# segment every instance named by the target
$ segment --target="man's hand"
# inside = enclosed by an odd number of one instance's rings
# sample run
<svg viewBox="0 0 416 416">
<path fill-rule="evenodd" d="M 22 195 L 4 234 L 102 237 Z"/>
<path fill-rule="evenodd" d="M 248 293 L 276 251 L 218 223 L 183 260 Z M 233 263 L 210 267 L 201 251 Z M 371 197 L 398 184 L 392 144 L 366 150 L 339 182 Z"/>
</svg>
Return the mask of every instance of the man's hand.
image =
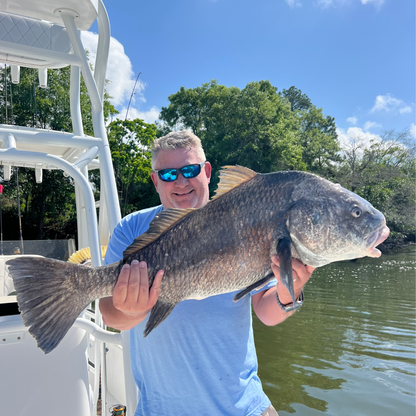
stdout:
<svg viewBox="0 0 416 416">
<path fill-rule="evenodd" d="M 288 317 L 292 315 L 295 311 L 287 312 L 283 311 L 279 306 L 276 300 L 276 291 L 282 304 L 287 304 L 293 302 L 288 291 L 280 281 L 280 273 L 279 260 L 277 256 L 272 256 L 271 260 L 272 260 L 271 268 L 278 282 L 276 286 L 266 291 L 261 292 L 252 296 L 253 307 L 256 314 L 261 321 L 267 325 L 275 325 L 281 323 Z M 315 268 L 311 266 L 304 265 L 299 261 L 295 259 L 292 259 L 293 276 L 295 296 L 298 298 L 304 285 L 306 284 Z"/>
<path fill-rule="evenodd" d="M 163 275 L 163 271 L 159 271 L 156 275 L 152 286 L 149 292 L 149 282 L 147 264 L 143 261 L 139 263 L 137 260 L 133 260 L 131 265 L 125 264 L 121 271 L 113 293 L 113 304 L 115 308 L 121 311 L 125 314 L 133 317 L 137 317 L 142 315 L 146 316 L 150 311 L 157 301 L 161 288 L 161 282 Z"/>
<path fill-rule="evenodd" d="M 308 281 L 312 274 L 315 269 L 314 267 L 302 264 L 301 262 L 293 258 L 292 261 L 292 269 L 294 286 L 295 298 L 296 300 L 298 298 L 303 288 Z M 276 255 L 271 258 L 272 262 L 271 267 L 274 274 L 278 282 L 277 285 L 277 291 L 279 298 L 280 302 L 285 305 L 292 302 L 292 300 L 288 291 L 285 286 L 281 283 L 280 278 L 280 274 L 279 259 Z"/>
<path fill-rule="evenodd" d="M 154 279 L 151 289 L 149 291 L 149 282 L 147 266 L 146 262 L 139 262 L 134 259 L 130 265 L 126 264 L 122 268 L 114 290 L 112 298 L 104 298 L 100 300 L 100 308 L 103 318 L 105 324 L 112 327 L 123 330 L 129 329 L 141 322 L 145 318 L 156 303 L 160 293 L 163 274 L 163 270 L 158 271 Z"/>
</svg>

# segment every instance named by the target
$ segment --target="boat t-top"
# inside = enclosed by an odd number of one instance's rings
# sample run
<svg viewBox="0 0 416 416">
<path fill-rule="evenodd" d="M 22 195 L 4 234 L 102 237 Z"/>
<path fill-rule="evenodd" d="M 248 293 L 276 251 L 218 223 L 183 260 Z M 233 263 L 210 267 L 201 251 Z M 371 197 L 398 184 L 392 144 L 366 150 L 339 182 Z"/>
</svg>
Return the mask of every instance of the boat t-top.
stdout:
<svg viewBox="0 0 416 416">
<path fill-rule="evenodd" d="M 78 250 L 89 247 L 92 265 L 99 266 L 102 261 L 101 247 L 108 244 L 110 234 L 120 219 L 120 211 L 109 145 L 104 121 L 103 104 L 104 88 L 110 41 L 110 26 L 107 13 L 101 0 L 9 0 L 0 3 L 0 62 L 10 67 L 12 82 L 19 83 L 21 67 L 38 69 L 39 87 L 48 88 L 48 71 L 70 65 L 70 111 L 72 122 L 72 133 L 0 123 L 0 162 L 3 167 L 3 180 L 7 182 L 11 179 L 13 169 L 22 167 L 35 169 L 36 182 L 41 183 L 43 170 L 59 169 L 73 179 L 76 197 Z M 17 416 L 59 415 L 64 416 L 77 416 L 96 415 L 100 393 L 103 414 L 122 414 L 125 405 L 128 415 L 133 415 L 137 405 L 138 393 L 130 370 L 129 332 L 116 333 L 105 330 L 98 308 L 87 308 L 57 349 L 47 355 L 40 350 L 22 322 L 18 310 L 12 281 L 5 268 L 5 262 L 16 255 L 0 255 L 0 412 Z M 85 135 L 81 118 L 80 91 L 81 73 L 90 96 L 94 136 Z M 92 72 L 79 32 L 88 30 L 95 22 L 99 28 L 96 58 Z M 100 169 L 100 201 L 95 201 L 93 191 L 88 179 L 88 170 Z M 99 219 L 97 222 L 97 206 L 99 210 Z"/>
</svg>

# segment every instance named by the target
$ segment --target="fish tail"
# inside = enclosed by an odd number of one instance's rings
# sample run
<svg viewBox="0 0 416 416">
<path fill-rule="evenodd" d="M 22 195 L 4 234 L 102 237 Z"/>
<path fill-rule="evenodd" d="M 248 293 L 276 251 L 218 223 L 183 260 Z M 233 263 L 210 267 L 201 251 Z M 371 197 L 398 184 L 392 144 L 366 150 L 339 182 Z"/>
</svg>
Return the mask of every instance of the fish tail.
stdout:
<svg viewBox="0 0 416 416">
<path fill-rule="evenodd" d="M 24 325 L 30 327 L 29 331 L 36 340 L 39 347 L 47 354 L 58 345 L 80 314 L 93 299 L 88 295 L 88 291 L 82 283 L 84 281 L 91 281 L 91 276 L 94 272 L 94 268 L 41 257 L 27 257 L 16 257 L 6 263 L 9 273 L 13 279 L 19 308 Z"/>
</svg>

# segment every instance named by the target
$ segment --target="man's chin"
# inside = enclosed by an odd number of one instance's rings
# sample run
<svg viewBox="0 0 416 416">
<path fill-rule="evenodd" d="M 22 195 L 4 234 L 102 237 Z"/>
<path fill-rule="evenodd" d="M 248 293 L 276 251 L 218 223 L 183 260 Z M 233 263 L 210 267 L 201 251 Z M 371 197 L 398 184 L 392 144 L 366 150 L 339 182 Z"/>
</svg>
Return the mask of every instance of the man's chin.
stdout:
<svg viewBox="0 0 416 416">
<path fill-rule="evenodd" d="M 188 197 L 186 198 L 182 197 L 176 198 L 175 196 L 174 201 L 174 206 L 181 209 L 194 208 L 197 206 L 198 202 L 199 201 L 195 199 L 197 198 Z"/>
</svg>

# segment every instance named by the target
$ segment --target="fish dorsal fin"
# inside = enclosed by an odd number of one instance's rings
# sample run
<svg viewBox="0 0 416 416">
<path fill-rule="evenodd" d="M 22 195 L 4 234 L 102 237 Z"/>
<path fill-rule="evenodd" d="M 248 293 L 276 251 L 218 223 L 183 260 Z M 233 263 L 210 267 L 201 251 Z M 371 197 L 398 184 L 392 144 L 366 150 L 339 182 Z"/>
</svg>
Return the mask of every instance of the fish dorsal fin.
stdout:
<svg viewBox="0 0 416 416">
<path fill-rule="evenodd" d="M 170 209 L 164 210 L 157 214 L 151 222 L 147 231 L 141 235 L 137 237 L 134 241 L 123 253 L 123 257 L 124 259 L 133 253 L 141 249 L 157 239 L 160 235 L 174 225 L 178 221 L 187 215 L 191 212 L 195 210 L 194 208 L 186 209 Z"/>
<path fill-rule="evenodd" d="M 215 199 L 223 195 L 238 186 L 248 181 L 258 174 L 251 169 L 236 165 L 237 166 L 225 166 L 221 168 L 220 175 L 220 181 L 214 197 L 211 199 Z"/>
</svg>

